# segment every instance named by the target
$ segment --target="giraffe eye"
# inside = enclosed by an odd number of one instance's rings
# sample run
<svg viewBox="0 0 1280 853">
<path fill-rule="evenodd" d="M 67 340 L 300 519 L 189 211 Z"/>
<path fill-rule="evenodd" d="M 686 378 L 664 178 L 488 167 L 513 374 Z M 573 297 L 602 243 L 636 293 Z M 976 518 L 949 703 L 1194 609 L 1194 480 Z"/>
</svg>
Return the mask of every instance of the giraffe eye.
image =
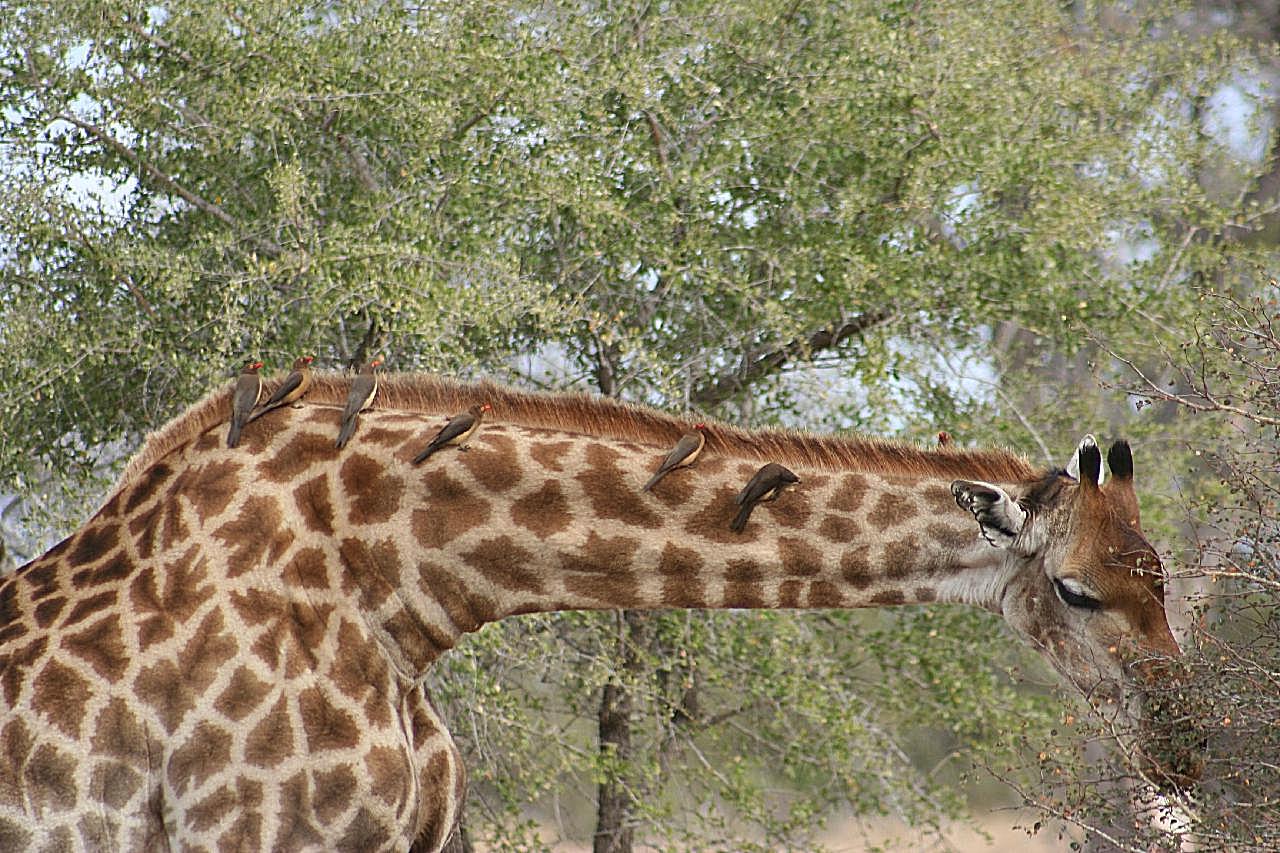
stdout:
<svg viewBox="0 0 1280 853">
<path fill-rule="evenodd" d="M 1097 610 L 1102 609 L 1103 605 L 1101 601 L 1084 592 L 1079 582 L 1072 579 L 1055 578 L 1053 581 L 1055 590 L 1062 601 L 1069 606 L 1089 610 Z"/>
</svg>

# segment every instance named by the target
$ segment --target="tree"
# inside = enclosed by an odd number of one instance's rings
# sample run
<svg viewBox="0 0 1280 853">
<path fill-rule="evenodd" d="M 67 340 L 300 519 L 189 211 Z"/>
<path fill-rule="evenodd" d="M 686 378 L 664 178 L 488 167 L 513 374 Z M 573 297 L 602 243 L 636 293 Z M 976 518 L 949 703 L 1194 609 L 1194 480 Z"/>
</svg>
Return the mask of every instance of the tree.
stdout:
<svg viewBox="0 0 1280 853">
<path fill-rule="evenodd" d="M 1000 440 L 1049 457 L 1072 447 L 1098 398 L 1019 367 L 1082 362 L 1088 330 L 1145 357 L 1186 329 L 1201 308 L 1186 280 L 1245 251 L 1232 240 L 1202 240 L 1255 221 L 1200 185 L 1204 163 L 1227 164 L 1221 141 L 1206 132 L 1200 106 L 1242 57 L 1229 39 L 1181 36 L 1162 7 L 1076 11 L 1047 3 L 845 3 L 597 4 L 583 10 L 517 2 L 336 5 L 256 0 L 218 11 L 188 0 L 147 6 L 97 1 L 21 5 L 4 22 L 0 97 L 7 164 L 0 182 L 2 285 L 0 468 L 19 489 L 41 468 L 74 478 L 112 441 L 132 442 L 254 354 L 282 366 L 303 350 L 339 366 L 383 350 L 394 367 L 495 374 L 528 384 L 571 387 L 744 421 L 927 434 L 942 426 L 973 442 Z M 909 733 L 927 730 L 993 758 L 1012 748 L 1000 732 L 1022 719 L 1032 740 L 1048 736 L 1054 703 L 1016 690 L 1004 670 L 1024 666 L 983 616 L 930 610 L 793 619 L 775 614 L 568 616 L 495 625 L 454 656 L 437 690 L 472 731 L 476 832 L 509 841 L 527 830 L 515 816 L 531 796 L 575 784 L 602 803 L 596 840 L 625 850 L 628 833 L 696 844 L 807 846 L 815 825 L 838 804 L 862 813 L 895 810 L 923 824 L 963 809 L 946 778 L 914 771 Z M 993 395 L 946 371 L 964 356 L 995 364 Z M 749 830 L 675 807 L 683 795 L 730 805 Z M 1163 328 L 1135 327 L 1134 313 L 1160 314 Z M 1123 266 L 1115 258 L 1137 245 L 1143 259 Z M 604 748 L 583 750 L 591 725 Z M 1256 164 L 1228 164 L 1246 182 Z"/>
</svg>

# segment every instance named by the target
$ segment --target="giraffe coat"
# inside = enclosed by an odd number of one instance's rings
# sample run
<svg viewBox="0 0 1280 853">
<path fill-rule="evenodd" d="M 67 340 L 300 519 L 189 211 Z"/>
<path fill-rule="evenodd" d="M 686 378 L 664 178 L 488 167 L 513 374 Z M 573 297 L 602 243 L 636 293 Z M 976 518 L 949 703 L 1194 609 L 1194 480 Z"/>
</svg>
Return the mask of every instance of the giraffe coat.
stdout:
<svg viewBox="0 0 1280 853">
<path fill-rule="evenodd" d="M 1054 597 L 1052 581 L 1018 548 L 1070 552 L 1072 567 L 1093 565 L 1071 532 L 1079 494 L 1094 549 L 1117 537 L 1140 551 L 1132 492 L 1080 487 L 1058 473 L 1043 474 L 1010 454 L 949 449 L 940 453 L 869 440 L 740 431 L 717 424 L 696 469 L 650 493 L 636 481 L 689 425 L 645 409 L 571 396 L 528 395 L 491 385 L 472 386 L 424 377 L 386 377 L 356 446 L 333 447 L 350 381 L 318 374 L 303 404 L 259 421 L 233 453 L 222 445 L 230 390 L 217 391 L 150 438 L 99 512 L 63 542 L 0 583 L 0 849 L 308 848 L 362 850 L 440 849 L 454 824 L 465 785 L 459 753 L 419 684 L 431 665 L 463 634 L 507 615 L 541 610 L 682 607 L 851 607 L 962 600 L 1002 612 L 1024 637 L 1051 646 L 1084 624 L 1176 652 L 1163 615 L 1127 566 L 1072 581 L 1106 600 L 1109 609 L 1082 623 Z M 502 414 L 447 466 L 411 466 L 425 424 L 484 399 Z M 783 500 L 761 505 L 743 533 L 728 530 L 740 484 L 775 456 L 803 479 Z M 1007 493 L 1043 505 L 1005 551 L 992 546 L 979 530 Z M 952 481 L 965 473 L 977 479 L 967 508 L 958 507 Z M 1073 680 L 1090 678 L 1070 656 L 1051 659 Z"/>
</svg>

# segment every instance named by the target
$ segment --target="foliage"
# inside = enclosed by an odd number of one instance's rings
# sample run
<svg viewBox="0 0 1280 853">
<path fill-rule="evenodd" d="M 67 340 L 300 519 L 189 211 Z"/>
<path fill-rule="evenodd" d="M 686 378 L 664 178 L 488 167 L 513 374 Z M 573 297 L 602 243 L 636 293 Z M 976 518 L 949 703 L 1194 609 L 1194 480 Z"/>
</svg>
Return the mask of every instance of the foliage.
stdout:
<svg viewBox="0 0 1280 853">
<path fill-rule="evenodd" d="M 0 363 L 0 475 L 26 494 L 41 476 L 75 484 L 117 441 L 129 446 L 254 354 L 281 368 L 304 350 L 337 367 L 382 350 L 393 367 L 493 374 L 534 386 L 573 387 L 755 423 L 874 428 L 921 436 L 946 427 L 964 443 L 1004 442 L 1056 463 L 1102 410 L 1112 430 L 1135 426 L 1140 443 L 1200 441 L 1216 431 L 1129 412 L 1089 387 L 1087 329 L 1140 363 L 1182 338 L 1203 309 L 1192 283 L 1245 253 L 1229 239 L 1260 215 L 1201 185 L 1209 165 L 1245 185 L 1257 164 L 1235 162 L 1204 124 L 1202 105 L 1244 57 L 1227 37 L 1183 38 L 1159 3 L 1121 11 L 1043 2 L 810 3 L 761 0 L 567 5 L 494 0 L 407 4 L 251 0 L 215 9 L 198 0 L 18 2 L 0 24 Z M 612 615 L 539 616 L 488 627 L 450 658 L 435 685 L 472 760 L 472 833 L 512 846 L 539 844 L 531 823 L 577 792 L 576 833 L 597 781 L 613 781 L 636 793 L 643 838 L 701 847 L 806 846 L 831 809 L 897 813 L 925 827 L 964 811 L 950 771 L 976 753 L 1012 765 L 1010 730 L 1041 741 L 1054 723 L 1044 696 L 1009 683 L 1010 643 L 988 617 L 934 609 L 886 614 L 658 614 L 625 628 Z M 604 685 L 624 685 L 635 701 L 632 759 L 588 747 Z M 1178 542 L 1172 474 L 1154 465 L 1143 489 L 1151 528 Z"/>
</svg>

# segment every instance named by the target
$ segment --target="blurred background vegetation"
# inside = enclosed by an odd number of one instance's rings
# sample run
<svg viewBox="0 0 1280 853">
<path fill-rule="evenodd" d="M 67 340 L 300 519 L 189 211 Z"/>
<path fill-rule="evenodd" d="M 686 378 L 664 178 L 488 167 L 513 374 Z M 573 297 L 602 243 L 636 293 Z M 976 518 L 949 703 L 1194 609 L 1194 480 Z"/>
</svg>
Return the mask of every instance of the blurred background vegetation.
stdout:
<svg viewBox="0 0 1280 853">
<path fill-rule="evenodd" d="M 891 2 L 525 2 L 514 0 L 419 2 L 13 0 L 0 23 L 0 366 L 0 563 L 21 564 L 81 523 L 143 437 L 255 356 L 282 370 L 301 352 L 339 369 L 380 351 L 392 368 L 491 377 L 530 388 L 575 388 L 738 422 L 930 439 L 941 428 L 963 445 L 1005 444 L 1044 464 L 1062 464 L 1083 432 L 1133 439 L 1145 525 L 1175 579 L 1171 605 L 1193 676 L 1175 702 L 1202 718 L 1210 745 L 1196 833 L 1206 847 L 1276 849 L 1280 699 L 1276 452 L 1280 411 L 1276 241 L 1280 234 L 1280 163 L 1275 146 L 1277 3 Z M 945 606 L 874 612 L 581 614 L 524 617 L 489 626 L 450 654 L 429 685 L 468 756 L 472 785 L 464 823 L 469 842 L 535 850 L 567 837 L 620 853 L 640 844 L 701 850 L 812 849 L 829 820 L 896 815 L 923 839 L 993 803 L 1026 802 L 1040 811 L 1033 827 L 1104 848 L 1177 849 L 1177 837 L 1154 835 L 1113 786 L 1126 764 L 1101 757 L 1081 705 L 989 615 Z"/>
</svg>

